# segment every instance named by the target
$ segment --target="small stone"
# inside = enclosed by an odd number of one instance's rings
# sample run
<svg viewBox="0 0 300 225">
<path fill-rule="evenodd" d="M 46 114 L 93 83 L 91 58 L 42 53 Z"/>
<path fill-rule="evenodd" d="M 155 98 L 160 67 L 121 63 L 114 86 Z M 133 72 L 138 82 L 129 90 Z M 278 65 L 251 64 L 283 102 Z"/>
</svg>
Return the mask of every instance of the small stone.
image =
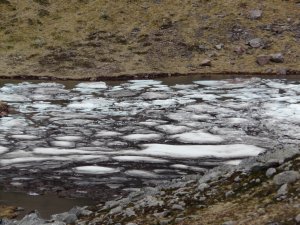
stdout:
<svg viewBox="0 0 300 225">
<path fill-rule="evenodd" d="M 271 54 L 270 56 L 271 58 L 269 59 L 273 62 L 278 63 L 283 63 L 284 61 L 284 55 L 283 57 L 282 53 L 278 53 L 274 54 Z"/>
<path fill-rule="evenodd" d="M 118 207 L 111 209 L 109 213 L 110 214 L 112 215 L 121 213 L 122 212 L 122 208 L 123 207 L 119 206 Z"/>
<path fill-rule="evenodd" d="M 295 221 L 298 223 L 300 223 L 300 214 L 299 214 L 295 217 Z"/>
<path fill-rule="evenodd" d="M 234 221 L 228 221 L 226 222 L 225 222 L 221 225 L 234 225 L 238 224 Z"/>
<path fill-rule="evenodd" d="M 214 47 L 218 50 L 220 50 L 224 48 L 224 43 L 223 45 L 222 43 L 217 45 Z"/>
<path fill-rule="evenodd" d="M 262 16 L 262 12 L 263 14 L 262 10 L 260 10 L 254 9 L 256 10 L 252 10 L 249 12 L 250 16 L 249 14 L 250 19 L 256 20 L 254 19 L 260 19 Z"/>
<path fill-rule="evenodd" d="M 258 48 L 263 46 L 263 40 L 260 38 L 255 38 L 251 40 L 250 40 L 248 44 L 253 48 Z"/>
<path fill-rule="evenodd" d="M 227 198 L 233 196 L 234 194 L 234 192 L 233 191 L 229 191 L 225 193 L 225 197 Z"/>
<path fill-rule="evenodd" d="M 287 75 L 288 71 L 288 69 L 286 68 L 279 68 L 276 70 L 276 74 L 279 75 Z"/>
<path fill-rule="evenodd" d="M 203 60 L 200 64 L 200 66 L 210 66 L 208 67 L 212 66 L 211 60 L 210 59 L 207 59 Z"/>
<path fill-rule="evenodd" d="M 183 206 L 178 204 L 174 204 L 172 207 L 172 209 L 176 210 L 180 210 L 183 211 L 184 209 L 184 207 Z"/>
<path fill-rule="evenodd" d="M 176 223 L 182 222 L 185 218 L 176 218 L 175 220 L 175 224 Z"/>
<path fill-rule="evenodd" d="M 257 56 L 256 61 L 258 65 L 263 66 L 269 63 L 271 58 L 270 56 L 264 55 L 259 55 L 261 56 Z"/>
<path fill-rule="evenodd" d="M 234 52 L 238 54 L 239 55 L 240 55 L 244 54 L 246 50 L 245 49 L 244 47 L 240 46 L 236 46 L 234 50 Z"/>
<path fill-rule="evenodd" d="M 207 183 L 202 183 L 198 186 L 198 190 L 201 192 L 202 192 L 206 189 L 210 187 Z"/>
<path fill-rule="evenodd" d="M 161 225 L 167 225 L 171 223 L 171 219 L 163 219 L 165 220 L 160 220 L 159 223 Z"/>
<path fill-rule="evenodd" d="M 269 178 L 273 176 L 276 172 L 276 169 L 274 168 L 269 168 L 266 172 L 266 176 Z"/>
<path fill-rule="evenodd" d="M 237 183 L 242 179 L 238 176 L 234 178 L 234 182 L 238 182 Z"/>
<path fill-rule="evenodd" d="M 135 223 L 128 223 L 125 225 L 138 225 Z"/>
<path fill-rule="evenodd" d="M 258 214 L 261 215 L 265 214 L 266 212 L 264 208 L 259 208 L 257 211 Z"/>
<path fill-rule="evenodd" d="M 287 184 L 296 182 L 296 181 L 300 179 L 300 175 L 299 172 L 295 171 L 287 171 L 280 173 L 274 176 L 273 180 L 276 185 L 282 185 L 287 183 Z"/>
<path fill-rule="evenodd" d="M 288 184 L 283 184 L 279 189 L 277 192 L 277 197 L 283 196 L 287 194 L 288 194 Z"/>
</svg>

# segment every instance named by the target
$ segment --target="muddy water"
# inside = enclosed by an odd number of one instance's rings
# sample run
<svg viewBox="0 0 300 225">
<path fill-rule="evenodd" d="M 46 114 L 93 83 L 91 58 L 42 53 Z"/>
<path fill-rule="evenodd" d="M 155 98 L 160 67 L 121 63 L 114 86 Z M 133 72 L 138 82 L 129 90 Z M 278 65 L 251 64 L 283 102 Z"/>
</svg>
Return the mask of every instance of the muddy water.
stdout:
<svg viewBox="0 0 300 225">
<path fill-rule="evenodd" d="M 86 198 L 104 201 L 123 194 L 131 189 L 150 185 L 187 174 L 203 173 L 208 169 L 221 164 L 238 164 L 243 158 L 256 155 L 262 152 L 287 146 L 299 147 L 300 139 L 300 83 L 296 80 L 251 78 L 246 79 L 205 80 L 195 77 L 180 77 L 160 80 L 135 80 L 119 82 L 43 82 L 1 81 L 0 86 L 0 100 L 8 102 L 13 111 L 11 115 L 0 119 L 0 181 L 5 190 L 13 191 L 32 192 L 45 196 L 51 193 L 61 197 Z M 12 193 L 15 198 L 5 200 L 12 203 L 21 198 Z"/>
<path fill-rule="evenodd" d="M 51 215 L 67 211 L 76 206 L 82 206 L 91 205 L 96 202 L 89 199 L 82 198 L 76 199 L 58 198 L 57 195 L 51 194 L 39 196 L 34 196 L 24 193 L 12 192 L 8 192 L 0 191 L 0 204 L 9 205 L 14 205 L 25 209 L 19 212 L 18 218 L 23 218 L 23 216 L 34 210 L 38 209 L 39 212 L 42 218 L 46 219 L 50 219 Z"/>
</svg>

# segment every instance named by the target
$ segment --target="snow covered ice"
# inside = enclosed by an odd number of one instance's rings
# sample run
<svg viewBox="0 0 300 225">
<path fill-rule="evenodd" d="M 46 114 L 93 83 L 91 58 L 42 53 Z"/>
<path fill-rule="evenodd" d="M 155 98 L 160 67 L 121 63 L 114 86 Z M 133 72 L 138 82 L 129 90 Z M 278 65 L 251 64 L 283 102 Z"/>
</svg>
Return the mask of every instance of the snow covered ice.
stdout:
<svg viewBox="0 0 300 225">
<path fill-rule="evenodd" d="M 87 175 L 99 182 L 106 183 L 112 187 L 119 187 L 134 179 L 140 180 L 163 179 L 189 173 L 201 173 L 208 168 L 222 164 L 237 165 L 242 159 L 285 145 L 298 147 L 300 143 L 300 81 L 251 78 L 253 79 L 204 80 L 192 80 L 183 84 L 157 80 L 132 80 L 112 84 L 104 82 L 80 82 L 74 85 L 53 82 L 45 83 L 32 82 L 7 83 L 0 87 L 0 100 L 6 101 L 14 111 L 9 116 L 0 118 L 0 170 L 5 178 L 14 167 L 14 174 L 10 177 L 22 177 L 26 171 L 36 171 L 30 174 L 30 179 L 21 182 L 31 182 L 36 174 L 65 174 L 67 181 L 75 185 L 85 181 Z M 107 174 L 117 174 L 119 183 L 111 183 L 104 179 Z"/>
</svg>

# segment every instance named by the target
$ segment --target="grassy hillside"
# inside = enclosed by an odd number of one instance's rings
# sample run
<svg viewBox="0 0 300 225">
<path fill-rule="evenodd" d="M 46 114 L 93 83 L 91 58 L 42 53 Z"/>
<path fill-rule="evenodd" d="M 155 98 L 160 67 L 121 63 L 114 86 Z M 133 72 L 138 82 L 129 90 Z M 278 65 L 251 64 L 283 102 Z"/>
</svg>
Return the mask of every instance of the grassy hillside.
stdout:
<svg viewBox="0 0 300 225">
<path fill-rule="evenodd" d="M 23 75 L 44 76 L 50 76 L 62 78 L 75 78 L 126 75 L 144 73 L 220 73 L 224 72 L 267 73 L 278 73 L 286 70 L 291 72 L 300 71 L 300 20 L 299 16 L 300 6 L 298 1 L 268 0 L 263 1 L 229 0 L 121 0 L 114 1 L 108 0 L 71 0 L 67 1 L 59 0 L 0 0 L 0 76 L 19 76 Z M 256 60 L 257 55 L 266 55 L 281 52 L 284 57 L 284 63 L 276 63 L 270 62 L 266 65 L 262 66 L 257 65 Z M 249 46 L 248 42 L 255 38 L 261 38 L 261 44 L 258 48 Z M 262 15 L 258 18 L 251 18 L 251 10 L 262 10 Z M 200 66 L 204 59 L 210 59 L 212 66 Z"/>
</svg>

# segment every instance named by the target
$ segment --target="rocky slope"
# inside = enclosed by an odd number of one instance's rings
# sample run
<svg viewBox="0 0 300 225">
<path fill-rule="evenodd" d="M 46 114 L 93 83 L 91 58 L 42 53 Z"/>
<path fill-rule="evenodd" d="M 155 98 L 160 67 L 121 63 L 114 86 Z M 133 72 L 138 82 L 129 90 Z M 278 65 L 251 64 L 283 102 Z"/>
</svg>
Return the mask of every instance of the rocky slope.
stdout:
<svg viewBox="0 0 300 225">
<path fill-rule="evenodd" d="M 241 225 L 245 224 L 258 225 L 266 224 L 271 225 L 279 224 L 294 225 L 300 223 L 300 167 L 299 148 L 287 148 L 265 153 L 258 156 L 244 160 L 239 166 L 220 166 L 209 171 L 203 176 L 198 175 L 186 176 L 181 179 L 170 181 L 153 188 L 145 188 L 139 191 L 133 192 L 126 197 L 88 208 L 73 208 L 68 212 L 52 216 L 52 220 L 48 221 L 43 220 L 35 213 L 28 215 L 20 221 L 3 220 L 1 224 L 10 225 L 33 225 L 50 224 L 55 225 L 76 224 L 80 225 L 121 224 L 131 225 L 146 224 L 157 224 L 162 225 L 167 224 L 228 225 Z"/>
<path fill-rule="evenodd" d="M 49 76 L 64 79 L 94 79 L 98 78 L 142 75 L 147 76 L 177 74 L 201 73 L 205 74 L 224 73 L 237 73 L 297 74 L 300 70 L 300 23 L 299 16 L 300 4 L 298 0 L 285 1 L 281 0 L 250 1 L 238 0 L 234 1 L 218 0 L 122 0 L 118 1 L 102 0 L 30 0 L 26 1 L 12 0 L 0 0 L 0 77 L 21 77 L 36 76 L 40 78 Z"/>
</svg>

